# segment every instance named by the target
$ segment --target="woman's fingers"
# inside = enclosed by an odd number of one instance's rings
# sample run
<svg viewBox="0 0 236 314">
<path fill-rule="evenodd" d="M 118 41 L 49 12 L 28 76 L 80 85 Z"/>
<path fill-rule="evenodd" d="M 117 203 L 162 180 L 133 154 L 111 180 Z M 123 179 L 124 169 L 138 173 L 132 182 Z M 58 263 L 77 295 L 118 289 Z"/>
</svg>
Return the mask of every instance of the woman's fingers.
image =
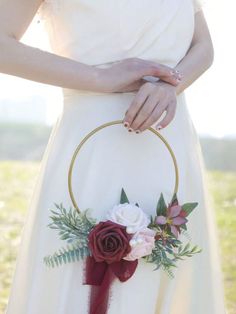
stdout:
<svg viewBox="0 0 236 314">
<path fill-rule="evenodd" d="M 161 80 L 176 86 L 180 83 L 183 77 L 183 75 L 177 70 L 171 68 L 167 66 L 160 64 L 156 66 L 158 67 L 157 68 L 153 75 L 159 77 Z"/>
<path fill-rule="evenodd" d="M 162 115 L 165 111 L 167 107 L 167 101 L 163 100 L 161 100 L 156 106 L 153 111 L 149 116 L 144 122 L 143 124 L 138 127 L 140 128 L 138 128 L 141 132 L 145 130 L 154 124 Z"/>
<path fill-rule="evenodd" d="M 158 84 L 148 83 L 144 84 L 140 89 L 134 98 L 130 106 L 126 112 L 123 122 L 125 127 L 127 127 L 129 131 L 135 131 L 138 133 L 143 131 L 151 126 L 156 122 L 160 120 L 157 125 L 163 127 L 167 126 L 173 119 L 175 115 L 176 107 L 177 103 L 176 92 L 175 88 L 169 84 L 164 82 L 159 82 Z M 166 115 L 162 116 L 164 112 Z"/>
<path fill-rule="evenodd" d="M 132 85 L 134 84 L 140 85 L 137 82 L 148 76 L 155 78 L 158 78 L 168 83 L 173 86 L 177 86 L 180 81 L 180 77 L 178 72 L 171 68 L 167 66 L 151 61 L 141 59 L 137 58 L 129 58 L 120 61 L 107 68 L 107 67 L 99 69 L 97 79 L 98 89 L 102 89 L 102 91 L 109 92 L 113 92 L 128 91 L 132 90 L 137 87 Z"/>
<path fill-rule="evenodd" d="M 125 59 L 124 63 L 125 63 L 128 69 L 128 70 L 133 71 L 138 75 L 137 79 L 141 78 L 144 76 L 154 76 L 159 78 L 175 86 L 177 86 L 182 78 L 182 74 L 178 71 L 168 66 L 155 62 L 138 58 L 127 58 L 129 59 Z"/>
<path fill-rule="evenodd" d="M 143 66 L 147 66 L 150 67 L 149 69 L 154 72 L 149 73 L 157 76 L 161 76 L 163 77 L 168 76 L 177 75 L 179 72 L 172 68 L 168 66 L 161 64 L 160 63 L 147 60 L 143 59 L 135 58 L 137 63 L 139 63 L 143 65 Z M 148 73 L 147 74 L 148 76 Z"/>
<path fill-rule="evenodd" d="M 150 127 L 156 122 L 160 119 L 164 112 L 165 112 L 165 116 L 160 120 L 156 126 L 156 129 L 160 130 L 161 129 L 165 127 L 173 120 L 175 115 L 176 107 L 175 105 L 167 105 L 164 101 L 162 102 L 157 104 L 153 111 L 151 113 L 143 123 L 138 123 L 142 120 L 140 119 L 139 121 L 138 117 L 134 120 L 134 122 L 130 127 L 135 131 L 140 130 L 138 131 L 142 132 Z M 137 121 L 137 124 L 135 124 L 135 120 Z"/>
<path fill-rule="evenodd" d="M 156 129 L 160 130 L 160 129 L 165 127 L 174 119 L 176 111 L 176 102 L 173 102 L 169 104 L 166 109 L 166 114 L 161 121 L 160 120 L 156 126 L 155 125 Z"/>
<path fill-rule="evenodd" d="M 165 82 L 166 82 L 174 86 L 178 86 L 178 85 L 181 81 L 183 76 L 181 74 L 177 74 L 174 76 L 160 76 L 160 79 Z"/>
<path fill-rule="evenodd" d="M 133 130 L 140 130 L 140 126 L 151 116 L 153 111 L 157 104 L 159 99 L 158 100 L 158 95 L 155 93 L 153 93 L 147 97 L 145 101 L 130 125 L 130 128 Z"/>
<path fill-rule="evenodd" d="M 124 125 L 129 128 L 132 124 L 139 111 L 145 102 L 148 96 L 148 90 L 142 88 L 141 87 L 139 91 L 136 95 L 132 101 L 130 106 L 126 113 L 124 120 Z"/>
</svg>

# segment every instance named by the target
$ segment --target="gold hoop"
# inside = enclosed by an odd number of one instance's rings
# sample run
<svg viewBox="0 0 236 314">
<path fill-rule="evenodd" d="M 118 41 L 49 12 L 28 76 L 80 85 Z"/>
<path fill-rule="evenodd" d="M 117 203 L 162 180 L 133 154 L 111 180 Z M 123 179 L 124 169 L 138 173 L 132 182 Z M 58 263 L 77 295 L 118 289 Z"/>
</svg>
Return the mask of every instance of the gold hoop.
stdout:
<svg viewBox="0 0 236 314">
<path fill-rule="evenodd" d="M 75 207 L 78 212 L 80 212 L 80 210 L 75 199 L 72 189 L 72 173 L 74 164 L 77 156 L 83 144 L 94 134 L 100 130 L 106 127 L 113 125 L 119 124 L 123 124 L 123 120 L 115 120 L 101 125 L 90 132 L 85 136 L 75 150 L 70 163 L 68 174 L 68 186 L 70 197 L 74 207 Z M 178 168 L 176 158 L 173 151 L 168 143 L 164 137 L 154 129 L 150 127 L 147 129 L 149 130 L 153 133 L 158 136 L 165 145 L 171 155 L 174 166 L 175 172 L 175 184 L 174 188 L 173 197 L 177 192 L 178 191 L 179 179 Z"/>
</svg>

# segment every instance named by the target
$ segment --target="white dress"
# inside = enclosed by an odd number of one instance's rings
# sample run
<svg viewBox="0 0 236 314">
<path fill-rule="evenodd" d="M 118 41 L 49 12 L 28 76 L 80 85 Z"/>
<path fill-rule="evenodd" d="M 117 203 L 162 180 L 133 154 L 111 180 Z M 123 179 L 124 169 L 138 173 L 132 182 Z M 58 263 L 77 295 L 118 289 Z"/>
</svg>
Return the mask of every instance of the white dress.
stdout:
<svg viewBox="0 0 236 314">
<path fill-rule="evenodd" d="M 69 195 L 67 183 L 68 168 L 74 151 L 84 136 L 103 123 L 124 118 L 125 113 L 134 97 L 134 93 L 100 93 L 67 89 L 63 89 L 64 99 L 64 108 L 53 128 L 43 159 L 23 230 L 11 291 L 6 314 L 88 314 L 89 285 L 82 285 L 82 262 L 69 263 L 52 269 L 45 266 L 42 258 L 64 245 L 64 241 L 60 240 L 56 231 L 46 226 L 51 222 L 49 216 L 54 203 L 62 202 L 67 208 L 72 205 Z M 179 267 L 175 272 L 175 279 L 171 279 L 161 270 L 153 271 L 154 265 L 141 260 L 133 276 L 123 284 L 117 279 L 112 286 L 108 314 L 225 314 L 222 283 L 213 211 L 207 201 L 202 155 L 197 134 L 186 105 L 184 93 L 178 96 L 177 110 L 174 120 L 160 132 L 167 140 L 175 153 L 179 170 L 179 183 L 178 198 L 180 203 L 196 201 L 200 203 L 189 219 L 188 228 L 192 243 L 199 245 L 203 249 L 202 253 L 178 263 Z M 194 29 L 194 12 L 200 9 L 199 2 L 191 0 L 98 0 L 47 0 L 39 10 L 49 36 L 54 53 L 88 64 L 96 66 L 130 57 L 136 57 L 152 60 L 173 67 L 184 57 L 190 45 Z M 119 201 L 121 187 L 124 187 L 129 199 L 137 203 L 149 213 L 155 214 L 157 200 L 162 191 L 166 200 L 170 201 L 173 192 L 174 178 L 174 169 L 169 155 L 162 142 L 148 130 L 140 134 L 129 132 L 120 124 L 103 129 L 91 138 L 84 147 L 77 160 L 73 175 L 73 189 L 80 209 L 93 208 L 95 217 L 100 221 L 108 209 Z"/>
</svg>

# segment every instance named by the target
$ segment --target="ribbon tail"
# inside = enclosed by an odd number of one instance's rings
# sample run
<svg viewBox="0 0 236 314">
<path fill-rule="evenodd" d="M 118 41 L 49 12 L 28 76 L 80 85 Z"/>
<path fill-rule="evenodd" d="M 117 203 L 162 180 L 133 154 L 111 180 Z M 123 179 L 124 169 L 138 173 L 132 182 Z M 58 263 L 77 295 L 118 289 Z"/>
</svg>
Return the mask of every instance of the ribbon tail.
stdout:
<svg viewBox="0 0 236 314">
<path fill-rule="evenodd" d="M 105 262 L 96 262 L 92 256 L 88 256 L 86 262 L 86 275 L 85 284 L 93 285 L 91 287 L 89 310 L 89 314 L 106 314 L 108 309 L 108 305 L 109 295 L 110 286 L 115 277 L 115 276 L 110 267 L 110 265 Z"/>
<path fill-rule="evenodd" d="M 94 284 L 91 288 L 90 305 L 90 314 L 106 314 L 108 309 L 108 304 L 110 288 L 111 284 L 113 281 L 115 277 L 109 265 L 108 266 L 105 275 L 102 282 L 101 286 L 96 286 Z"/>
</svg>

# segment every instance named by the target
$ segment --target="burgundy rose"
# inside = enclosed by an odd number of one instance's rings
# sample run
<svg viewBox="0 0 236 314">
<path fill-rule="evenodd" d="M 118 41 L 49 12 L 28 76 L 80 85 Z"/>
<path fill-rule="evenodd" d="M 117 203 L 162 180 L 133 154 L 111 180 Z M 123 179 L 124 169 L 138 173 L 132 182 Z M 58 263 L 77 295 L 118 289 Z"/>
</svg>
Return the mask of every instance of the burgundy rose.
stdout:
<svg viewBox="0 0 236 314">
<path fill-rule="evenodd" d="M 130 239 L 131 239 L 132 235 L 126 232 L 126 227 L 108 220 L 108 221 L 98 223 L 90 232 L 88 238 L 88 245 L 94 258 L 96 262 L 100 262 L 105 261 L 109 264 L 119 261 L 131 251 L 131 247 L 129 243 Z"/>
</svg>

